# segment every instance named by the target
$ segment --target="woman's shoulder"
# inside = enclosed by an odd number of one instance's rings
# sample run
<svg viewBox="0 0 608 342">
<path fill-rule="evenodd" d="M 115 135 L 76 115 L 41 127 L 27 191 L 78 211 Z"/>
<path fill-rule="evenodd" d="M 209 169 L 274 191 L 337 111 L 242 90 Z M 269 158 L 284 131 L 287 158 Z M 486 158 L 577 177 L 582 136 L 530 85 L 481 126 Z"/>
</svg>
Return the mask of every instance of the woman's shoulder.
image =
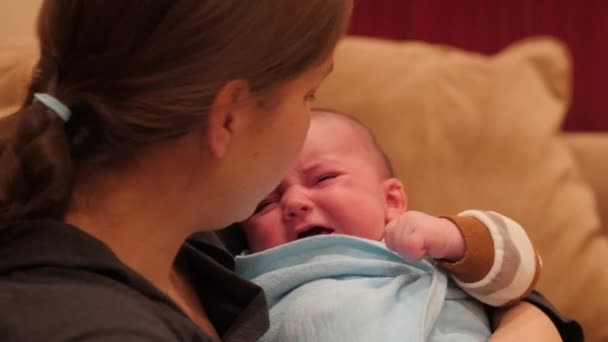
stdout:
<svg viewBox="0 0 608 342">
<path fill-rule="evenodd" d="M 142 338 L 149 340 L 190 340 L 200 332 L 175 304 L 143 278 L 120 262 L 105 245 L 76 228 L 56 221 L 26 221 L 17 223 L 5 224 L 0 227 L 0 314 L 0 333 L 4 340 L 66 340 L 85 337 L 89 339 L 104 338 L 109 333 L 113 334 L 115 340 L 136 340 Z M 176 332 L 189 335 L 176 337 Z"/>
<path fill-rule="evenodd" d="M 156 302 L 127 287 L 115 286 L 106 281 L 100 281 L 93 276 L 87 276 L 85 270 L 82 277 L 75 272 L 51 269 L 26 272 L 9 277 L 0 277 L 0 329 L 4 340 L 70 340 L 85 337 L 93 340 L 106 338 L 123 341 L 152 340 L 191 340 L 201 332 L 181 313 L 161 302 Z"/>
</svg>

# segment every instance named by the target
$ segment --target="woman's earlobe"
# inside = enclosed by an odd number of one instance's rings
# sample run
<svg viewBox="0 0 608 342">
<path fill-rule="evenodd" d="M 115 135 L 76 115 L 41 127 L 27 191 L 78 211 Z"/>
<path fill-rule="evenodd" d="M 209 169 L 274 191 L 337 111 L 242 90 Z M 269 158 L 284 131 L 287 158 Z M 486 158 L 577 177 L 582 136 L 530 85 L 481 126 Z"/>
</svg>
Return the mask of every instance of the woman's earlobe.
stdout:
<svg viewBox="0 0 608 342">
<path fill-rule="evenodd" d="M 235 124 L 236 118 L 235 114 L 245 101 L 248 93 L 248 86 L 246 81 L 240 80 L 229 81 L 218 92 L 209 111 L 206 129 L 206 141 L 211 155 L 215 158 L 222 158 L 226 153 L 234 133 Z"/>
<path fill-rule="evenodd" d="M 231 138 L 231 130 L 229 129 L 231 120 L 230 117 L 230 113 L 228 112 L 221 118 L 214 118 L 210 117 L 208 123 L 205 134 L 206 134 L 206 142 L 211 155 L 215 158 L 220 159 L 226 154 Z"/>
</svg>

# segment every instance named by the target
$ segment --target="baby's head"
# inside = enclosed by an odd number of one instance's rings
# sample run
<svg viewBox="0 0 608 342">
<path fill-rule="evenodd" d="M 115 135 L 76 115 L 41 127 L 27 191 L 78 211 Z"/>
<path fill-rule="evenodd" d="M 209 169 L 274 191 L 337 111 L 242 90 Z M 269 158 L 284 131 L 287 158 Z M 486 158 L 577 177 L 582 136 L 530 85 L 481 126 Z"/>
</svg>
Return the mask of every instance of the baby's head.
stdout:
<svg viewBox="0 0 608 342">
<path fill-rule="evenodd" d="M 406 210 L 406 199 L 402 184 L 393 175 L 392 167 L 369 129 L 352 117 L 342 114 L 325 110 L 315 110 L 313 114 L 310 127 L 303 148 L 296 161 L 278 187 L 259 204 L 254 214 L 243 224 L 252 251 L 260 251 L 305 237 L 323 234 L 342 234 L 377 240 L 383 239 L 385 224 Z"/>
</svg>

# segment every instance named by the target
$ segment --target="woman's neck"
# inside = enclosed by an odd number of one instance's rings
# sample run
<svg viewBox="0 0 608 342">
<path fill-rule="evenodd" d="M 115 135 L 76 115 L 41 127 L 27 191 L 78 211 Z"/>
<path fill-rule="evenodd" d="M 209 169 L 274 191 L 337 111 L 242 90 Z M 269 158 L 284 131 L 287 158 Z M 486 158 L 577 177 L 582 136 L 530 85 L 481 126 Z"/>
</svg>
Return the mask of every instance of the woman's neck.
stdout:
<svg viewBox="0 0 608 342">
<path fill-rule="evenodd" d="M 159 187 L 136 188 L 138 183 L 129 182 L 122 185 L 112 184 L 104 189 L 114 189 L 94 197 L 95 201 L 86 201 L 86 197 L 78 198 L 78 192 L 74 195 L 75 203 L 64 218 L 66 222 L 78 227 L 108 245 L 121 261 L 141 275 L 176 302 L 184 311 L 203 331 L 219 340 L 218 335 L 201 304 L 196 291 L 187 280 L 173 267 L 175 258 L 183 242 L 194 230 L 190 228 L 194 225 L 183 218 L 188 216 L 180 209 L 180 199 L 159 191 Z"/>
<path fill-rule="evenodd" d="M 104 242 L 117 255 L 120 260 L 146 278 L 166 294 L 170 286 L 170 270 L 180 247 L 188 236 L 197 230 L 213 230 L 213 216 L 205 217 L 214 213 L 204 210 L 207 204 L 199 189 L 205 189 L 203 171 L 198 174 L 198 182 L 193 182 L 192 173 L 184 170 L 202 170 L 201 165 L 183 165 L 175 161 L 193 159 L 191 154 L 179 153 L 180 149 L 175 148 L 146 154 L 142 153 L 124 165 L 108 168 L 97 165 L 82 166 L 79 170 L 74 189 L 71 203 L 64 220 Z"/>
<path fill-rule="evenodd" d="M 181 245 L 187 237 L 188 232 L 179 221 L 179 213 L 170 205 L 176 201 L 167 200 L 163 207 L 146 198 L 158 197 L 159 194 L 149 194 L 142 197 L 134 191 L 116 186 L 111 186 L 106 193 L 108 198 L 100 198 L 96 195 L 94 200 L 87 201 L 84 195 L 80 201 L 77 194 L 75 198 L 76 204 L 71 207 L 65 218 L 66 223 L 72 224 L 105 243 L 117 256 L 125 264 L 139 273 L 161 290 L 165 292 L 169 289 L 169 273 L 176 255 Z"/>
</svg>

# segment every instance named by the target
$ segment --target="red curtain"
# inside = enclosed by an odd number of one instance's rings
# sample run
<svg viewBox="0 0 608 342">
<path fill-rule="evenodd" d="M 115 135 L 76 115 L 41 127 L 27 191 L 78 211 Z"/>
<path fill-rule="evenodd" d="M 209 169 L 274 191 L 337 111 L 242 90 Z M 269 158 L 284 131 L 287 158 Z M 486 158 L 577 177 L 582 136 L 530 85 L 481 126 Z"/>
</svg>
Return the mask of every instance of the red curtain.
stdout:
<svg viewBox="0 0 608 342">
<path fill-rule="evenodd" d="M 572 106 L 565 123 L 566 130 L 608 131 L 608 38 L 605 34 L 608 30 L 608 1 L 595 0 L 579 1 L 557 0 L 363 0 L 355 0 L 355 6 L 351 34 L 399 39 L 418 40 L 446 44 L 484 53 L 494 53 L 515 41 L 531 35 L 551 35 L 559 38 L 567 44 L 574 59 L 574 90 Z"/>
</svg>

